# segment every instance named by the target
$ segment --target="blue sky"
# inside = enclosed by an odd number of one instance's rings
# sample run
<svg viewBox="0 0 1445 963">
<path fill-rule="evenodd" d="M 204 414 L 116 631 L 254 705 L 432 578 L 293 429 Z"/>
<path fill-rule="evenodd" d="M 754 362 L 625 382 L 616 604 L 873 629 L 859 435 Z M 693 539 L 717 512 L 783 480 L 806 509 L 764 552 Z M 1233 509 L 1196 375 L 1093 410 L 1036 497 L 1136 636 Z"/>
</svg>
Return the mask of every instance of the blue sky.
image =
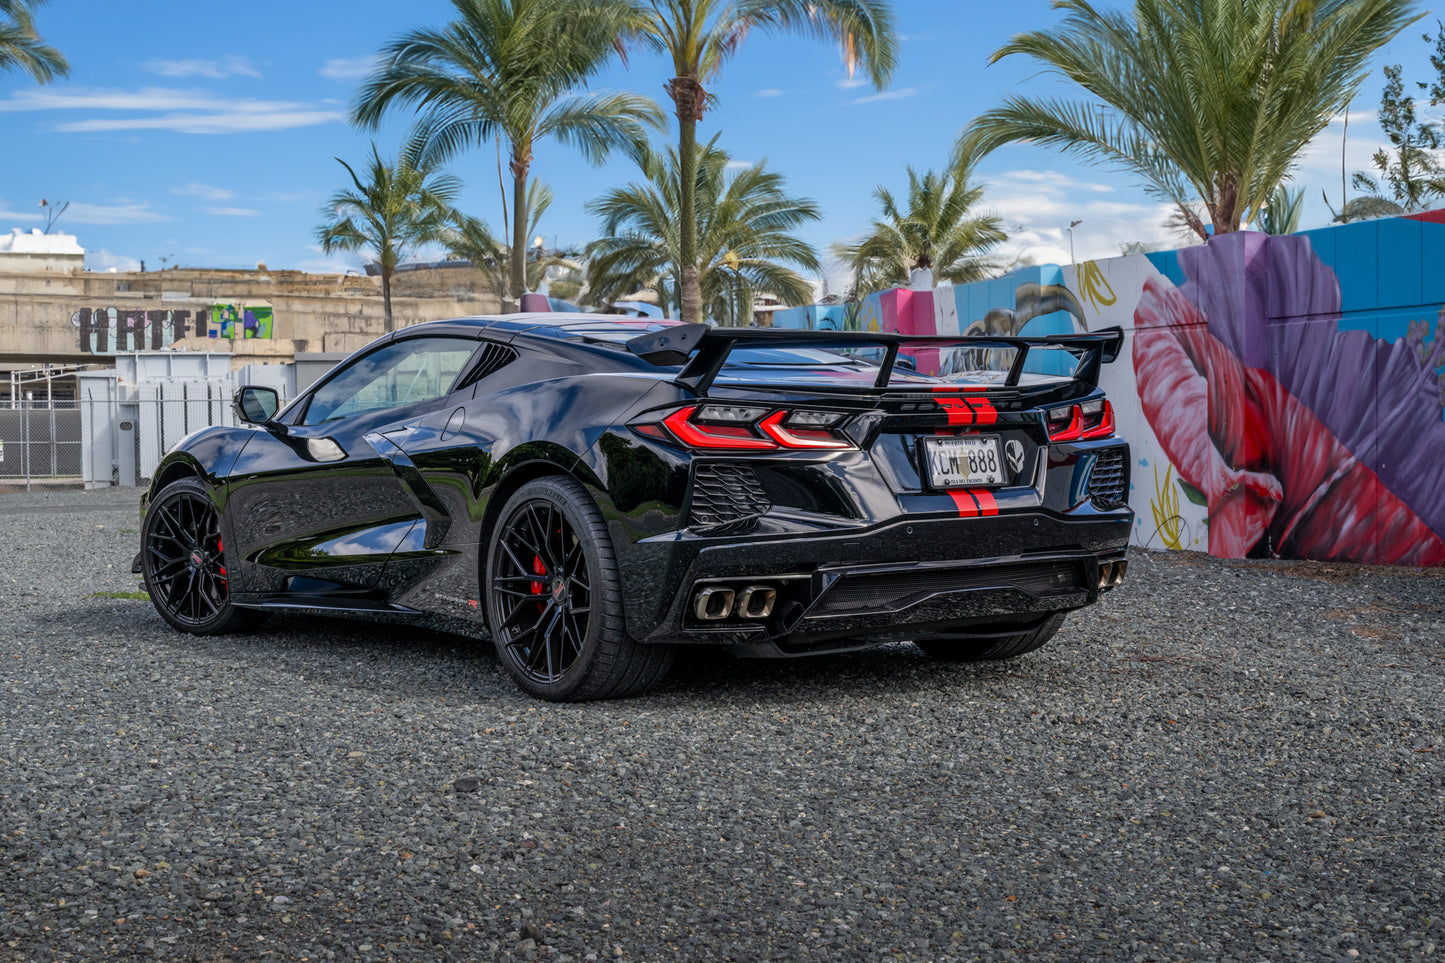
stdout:
<svg viewBox="0 0 1445 963">
<path fill-rule="evenodd" d="M 396 151 L 412 120 L 395 114 L 376 134 L 357 132 L 344 120 L 361 77 L 383 43 L 409 28 L 444 23 L 452 8 L 448 0 L 399 3 L 368 0 L 257 0 L 244 4 L 165 0 L 120 5 L 111 0 L 52 0 L 38 11 L 41 30 L 72 62 L 70 78 L 41 87 L 18 72 L 0 77 L 0 231 L 43 226 L 39 199 L 71 202 L 56 228 L 78 235 L 92 269 L 183 266 L 292 268 L 313 271 L 356 269 L 361 257 L 325 257 L 313 241 L 322 203 L 346 178 L 334 156 L 359 164 L 374 138 L 384 154 Z M 846 74 L 836 45 L 806 38 L 753 35 L 711 88 L 720 101 L 701 126 L 741 163 L 766 162 L 785 175 L 790 192 L 818 201 L 824 218 L 801 233 L 820 249 L 865 229 L 877 206 L 871 194 L 880 183 L 902 191 L 908 166 L 942 166 L 960 129 L 1009 90 L 1047 91 L 1057 84 L 1020 57 L 989 66 L 987 56 L 1015 33 L 1058 21 L 1047 0 L 896 0 L 895 10 L 903 47 L 892 85 L 882 93 Z M 1068 261 L 1067 223 L 1082 219 L 1074 235 L 1077 258 L 1116 256 L 1123 241 L 1166 241 L 1165 213 L 1124 175 L 1075 163 L 1054 152 L 1021 146 L 1001 148 L 984 163 L 985 205 L 1000 213 L 1013 237 L 1007 254 L 1037 261 Z M 585 203 L 636 175 L 624 158 L 593 168 L 561 144 L 543 142 L 532 168 L 558 195 L 540 227 L 548 246 L 586 243 L 598 231 Z M 1377 60 L 1351 111 L 1346 168 L 1363 169 L 1381 137 L 1374 118 L 1385 63 L 1404 62 L 1407 79 L 1426 79 L 1430 46 L 1419 37 L 1433 16 L 1399 37 Z M 1321 187 L 1339 204 L 1342 124 L 1337 119 L 1303 158 L 1295 181 L 1310 186 L 1306 227 L 1327 222 Z M 480 151 L 459 158 L 452 170 L 466 182 L 459 206 L 501 228 L 495 153 Z M 638 51 L 594 86 L 636 90 L 662 101 L 669 70 L 658 57 Z"/>
</svg>

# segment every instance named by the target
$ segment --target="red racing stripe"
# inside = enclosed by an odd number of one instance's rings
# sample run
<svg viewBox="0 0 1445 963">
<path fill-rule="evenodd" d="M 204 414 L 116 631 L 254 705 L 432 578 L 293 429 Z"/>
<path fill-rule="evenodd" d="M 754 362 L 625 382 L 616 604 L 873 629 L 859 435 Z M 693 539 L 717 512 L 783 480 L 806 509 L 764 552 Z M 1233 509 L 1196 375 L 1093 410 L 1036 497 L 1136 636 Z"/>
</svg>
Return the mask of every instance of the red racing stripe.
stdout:
<svg viewBox="0 0 1445 963">
<path fill-rule="evenodd" d="M 998 509 L 995 497 L 988 490 L 982 489 L 975 489 L 973 490 L 965 490 L 978 502 L 981 514 L 985 516 L 994 516 L 998 514 Z"/>
<path fill-rule="evenodd" d="M 996 409 L 989 400 L 981 398 L 969 399 L 974 411 L 976 424 L 983 425 L 993 425 L 997 423 L 998 417 Z"/>
<path fill-rule="evenodd" d="M 959 517 L 964 518 L 977 517 L 980 513 L 979 505 L 972 493 L 968 490 L 951 490 L 947 493 L 952 497 L 958 509 Z"/>
<path fill-rule="evenodd" d="M 944 409 L 950 426 L 967 426 L 975 423 L 975 410 L 960 398 L 941 398 L 937 401 Z"/>
</svg>

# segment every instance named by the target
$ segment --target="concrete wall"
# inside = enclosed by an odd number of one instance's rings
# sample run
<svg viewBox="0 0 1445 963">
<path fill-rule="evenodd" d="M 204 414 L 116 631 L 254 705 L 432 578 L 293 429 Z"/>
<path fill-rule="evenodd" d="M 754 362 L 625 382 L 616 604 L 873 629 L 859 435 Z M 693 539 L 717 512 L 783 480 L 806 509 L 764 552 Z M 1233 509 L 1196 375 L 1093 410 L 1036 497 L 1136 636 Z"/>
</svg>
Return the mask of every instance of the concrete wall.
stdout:
<svg viewBox="0 0 1445 963">
<path fill-rule="evenodd" d="M 0 361 L 67 363 L 99 361 L 119 351 L 166 347 L 195 348 L 197 338 L 209 341 L 205 350 L 229 350 L 275 360 L 288 360 L 296 352 L 350 352 L 384 333 L 384 312 L 379 279 L 346 275 L 316 275 L 287 271 L 209 271 L 182 269 L 143 273 L 47 272 L 0 272 Z M 392 301 L 397 327 L 430 320 L 498 312 L 501 304 L 476 271 L 466 269 L 405 272 Z M 245 327 L 238 316 L 234 338 L 225 338 L 216 305 L 235 305 L 242 311 L 250 304 L 266 305 L 272 311 L 268 337 L 245 337 L 263 333 L 265 326 Z"/>
</svg>

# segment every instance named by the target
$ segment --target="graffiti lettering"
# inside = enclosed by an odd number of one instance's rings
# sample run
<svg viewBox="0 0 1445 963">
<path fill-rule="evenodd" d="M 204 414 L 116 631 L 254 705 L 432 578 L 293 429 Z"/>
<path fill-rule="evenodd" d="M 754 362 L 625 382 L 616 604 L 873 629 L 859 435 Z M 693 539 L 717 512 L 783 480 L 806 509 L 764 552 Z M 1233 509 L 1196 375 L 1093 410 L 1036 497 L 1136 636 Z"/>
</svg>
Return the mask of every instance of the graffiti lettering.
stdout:
<svg viewBox="0 0 1445 963">
<path fill-rule="evenodd" d="M 1079 277 L 1078 282 L 1081 295 L 1098 311 L 1103 307 L 1113 306 L 1117 300 L 1117 296 L 1097 261 L 1085 261 L 1079 268 Z"/>
<path fill-rule="evenodd" d="M 189 310 L 185 309 L 146 310 L 110 307 L 80 309 L 72 314 L 71 323 L 77 330 L 77 344 L 82 353 L 105 355 L 138 350 L 159 350 L 187 337 L 231 338 L 272 338 L 273 316 L 270 307 L 217 304 L 208 309 Z"/>
</svg>

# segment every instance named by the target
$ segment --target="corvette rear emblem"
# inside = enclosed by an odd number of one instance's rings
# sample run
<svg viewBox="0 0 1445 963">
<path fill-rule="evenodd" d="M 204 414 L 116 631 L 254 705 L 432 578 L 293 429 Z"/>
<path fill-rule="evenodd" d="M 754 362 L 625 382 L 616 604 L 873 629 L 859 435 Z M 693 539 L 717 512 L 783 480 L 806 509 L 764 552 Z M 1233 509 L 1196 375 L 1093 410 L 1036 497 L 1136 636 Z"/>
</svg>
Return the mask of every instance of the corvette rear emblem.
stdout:
<svg viewBox="0 0 1445 963">
<path fill-rule="evenodd" d="M 1016 474 L 1022 469 L 1024 458 L 1024 447 L 1017 439 L 1010 439 L 1005 446 L 1005 457 L 1011 471 Z"/>
</svg>

